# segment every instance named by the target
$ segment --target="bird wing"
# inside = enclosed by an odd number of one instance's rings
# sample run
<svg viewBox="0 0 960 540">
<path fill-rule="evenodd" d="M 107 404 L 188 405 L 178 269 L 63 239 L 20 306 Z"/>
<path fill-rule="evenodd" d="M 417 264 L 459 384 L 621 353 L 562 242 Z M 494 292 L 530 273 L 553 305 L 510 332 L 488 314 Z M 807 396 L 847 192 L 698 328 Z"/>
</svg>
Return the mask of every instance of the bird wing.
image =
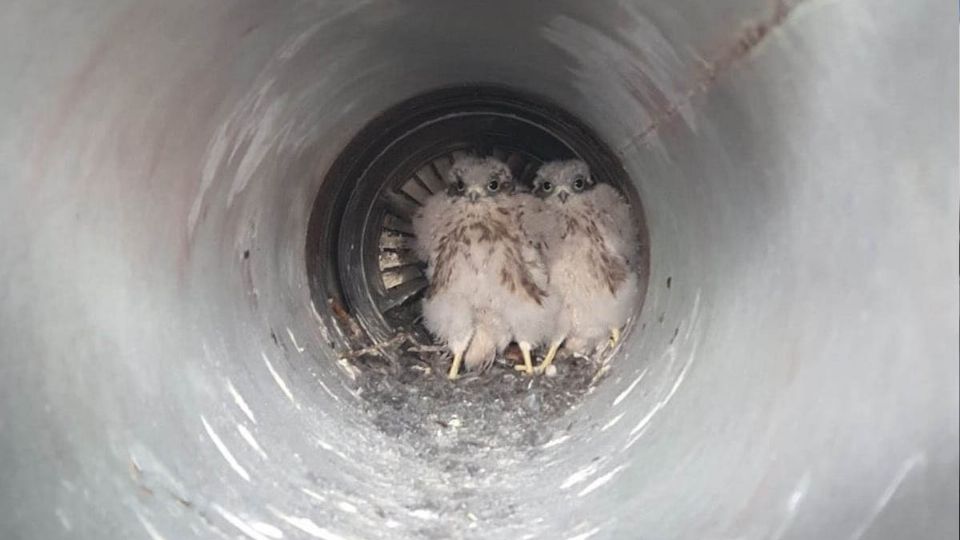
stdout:
<svg viewBox="0 0 960 540">
<path fill-rule="evenodd" d="M 529 194 L 524 194 L 515 197 L 515 220 L 518 225 L 519 232 L 522 242 L 521 251 L 523 260 L 535 284 L 545 291 L 548 287 L 549 277 L 549 271 L 547 267 L 547 260 L 552 244 L 556 242 L 555 237 L 558 237 L 559 223 L 554 213 L 549 212 L 543 201 Z"/>
<path fill-rule="evenodd" d="M 412 220 L 413 230 L 415 237 L 415 251 L 419 259 L 431 263 L 431 256 L 438 250 L 442 235 L 437 234 L 444 222 L 450 217 L 446 215 L 452 207 L 452 203 L 443 192 L 430 197 L 424 206 L 417 211 Z"/>
<path fill-rule="evenodd" d="M 518 299 L 535 303 L 541 305 L 546 295 L 546 271 L 540 251 L 532 245 L 520 234 L 509 232 L 498 240 L 503 251 L 503 256 L 498 270 L 500 284 L 505 290 Z"/>
<path fill-rule="evenodd" d="M 502 280 L 511 292 L 515 291 L 522 297 L 530 300 L 540 305 L 545 297 L 548 280 L 548 275 L 541 251 L 524 240 L 518 239 L 512 251 L 516 254 L 508 259 L 501 271 Z"/>
<path fill-rule="evenodd" d="M 531 247 L 535 249 L 541 260 L 547 255 L 557 235 L 559 223 L 555 214 L 550 212 L 540 199 L 528 194 L 519 194 L 514 196 L 515 204 L 515 219 L 521 235 Z"/>
<path fill-rule="evenodd" d="M 429 284 L 426 294 L 427 298 L 434 296 L 437 292 L 447 287 L 450 282 L 459 250 L 462 249 L 462 239 L 457 238 L 456 229 L 436 235 L 434 247 L 429 256 L 428 273 Z"/>
<path fill-rule="evenodd" d="M 629 265 L 633 266 L 637 263 L 640 252 L 640 246 L 635 222 L 630 207 L 622 195 L 614 188 L 607 184 L 599 184 L 592 191 L 593 202 L 599 221 L 603 225 L 605 240 L 616 253 L 624 257 Z"/>
</svg>

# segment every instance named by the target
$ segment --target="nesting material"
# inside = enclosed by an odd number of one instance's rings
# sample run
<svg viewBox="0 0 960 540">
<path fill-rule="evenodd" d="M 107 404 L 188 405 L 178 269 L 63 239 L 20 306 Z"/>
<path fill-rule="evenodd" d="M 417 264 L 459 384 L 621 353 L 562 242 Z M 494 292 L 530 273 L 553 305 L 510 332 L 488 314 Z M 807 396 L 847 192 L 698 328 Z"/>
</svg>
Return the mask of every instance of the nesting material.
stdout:
<svg viewBox="0 0 960 540">
<path fill-rule="evenodd" d="M 352 361 L 360 373 L 357 382 L 366 413 L 383 432 L 399 438 L 416 449 L 417 453 L 437 460 L 442 470 L 476 476 L 484 465 L 484 455 L 493 460 L 498 449 L 510 448 L 514 451 L 529 451 L 562 434 L 563 424 L 549 421 L 562 417 L 599 381 L 598 374 L 603 363 L 581 356 L 565 355 L 558 359 L 553 376 L 529 377 L 513 369 L 514 362 L 507 357 L 519 356 L 510 346 L 485 373 L 468 373 L 455 382 L 446 378 L 451 356 L 408 341 L 405 345 L 382 349 L 380 354 L 360 356 Z"/>
</svg>

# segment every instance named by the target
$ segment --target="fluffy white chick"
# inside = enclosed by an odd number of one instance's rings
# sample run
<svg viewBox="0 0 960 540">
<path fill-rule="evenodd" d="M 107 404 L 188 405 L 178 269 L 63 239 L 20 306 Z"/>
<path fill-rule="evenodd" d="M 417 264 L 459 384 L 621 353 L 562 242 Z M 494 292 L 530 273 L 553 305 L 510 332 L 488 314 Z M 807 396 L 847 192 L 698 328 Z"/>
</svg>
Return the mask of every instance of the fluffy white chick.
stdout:
<svg viewBox="0 0 960 540">
<path fill-rule="evenodd" d="M 530 351 L 534 345 L 552 335 L 553 309 L 548 303 L 546 268 L 541 255 L 524 237 L 517 223 L 517 217 L 532 199 L 513 194 L 513 180 L 508 165 L 492 157 L 482 158 L 467 156 L 455 161 L 448 174 L 449 189 L 430 198 L 413 220 L 419 256 L 428 263 L 427 274 L 429 285 L 423 303 L 423 321 L 428 330 L 448 345 L 454 356 L 448 377 L 456 379 L 462 363 L 469 369 L 486 369 L 498 353 L 515 338 L 524 354 L 525 371 L 533 373 Z"/>
<path fill-rule="evenodd" d="M 619 339 L 621 329 L 639 300 L 639 278 L 635 269 L 639 252 L 637 233 L 628 203 L 612 186 L 594 181 L 586 163 L 578 159 L 547 163 L 538 170 L 534 183 L 534 194 L 543 201 L 543 210 L 534 226 L 544 241 L 549 275 L 549 293 L 557 297 L 560 303 L 555 329 L 547 355 L 537 370 L 542 371 L 551 364 L 561 344 L 575 353 L 589 353 L 609 338 L 614 345 Z"/>
</svg>

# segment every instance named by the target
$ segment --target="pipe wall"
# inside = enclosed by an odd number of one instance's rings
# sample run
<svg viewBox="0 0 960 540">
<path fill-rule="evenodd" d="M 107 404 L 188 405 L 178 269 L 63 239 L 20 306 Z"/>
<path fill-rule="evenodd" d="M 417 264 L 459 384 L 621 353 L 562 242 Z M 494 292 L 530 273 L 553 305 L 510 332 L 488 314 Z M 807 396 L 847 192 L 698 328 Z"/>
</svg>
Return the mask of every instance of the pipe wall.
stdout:
<svg viewBox="0 0 960 540">
<path fill-rule="evenodd" d="M 0 538 L 520 538 L 781 539 L 956 538 L 958 531 L 958 73 L 956 6 L 932 1 L 871 0 L 608 2 L 197 2 L 13 0 L 0 15 Z M 557 434 L 531 454 L 469 479 L 449 475 L 372 425 L 328 343 L 308 288 L 303 246 L 309 214 L 327 168 L 364 124 L 393 104 L 436 87 L 477 82 L 500 84 L 545 96 L 589 123 L 620 155 L 644 203 L 651 242 L 651 281 L 642 313 L 603 383 L 574 410 L 549 426 Z"/>
</svg>

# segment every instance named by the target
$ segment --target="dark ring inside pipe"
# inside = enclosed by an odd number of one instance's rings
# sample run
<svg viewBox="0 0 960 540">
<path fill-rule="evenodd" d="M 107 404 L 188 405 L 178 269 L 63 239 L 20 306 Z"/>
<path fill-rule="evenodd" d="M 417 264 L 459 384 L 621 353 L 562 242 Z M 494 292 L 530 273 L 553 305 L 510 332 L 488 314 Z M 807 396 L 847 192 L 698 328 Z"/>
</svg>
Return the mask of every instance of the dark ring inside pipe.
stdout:
<svg viewBox="0 0 960 540">
<path fill-rule="evenodd" d="M 154 2 L 143 0 L 7 0 L 0 9 L 0 538 L 472 539 L 957 538 L 960 337 L 957 6 L 932 0 L 764 0 L 420 2 Z M 463 394 L 394 431 L 384 430 L 381 417 L 439 401 L 430 388 L 383 375 L 391 397 L 374 408 L 358 365 L 342 354 L 354 318 L 363 338 L 387 337 L 412 314 L 389 310 L 393 287 L 415 288 L 417 275 L 399 255 L 365 249 L 403 223 L 386 222 L 421 186 L 407 172 L 485 143 L 516 158 L 518 167 L 560 154 L 582 154 L 641 203 L 649 241 L 649 280 L 642 308 L 600 381 L 558 414 L 545 414 L 535 398 L 498 417 L 475 405 L 468 383 L 446 386 Z M 544 397 L 542 385 L 501 399 L 501 411 L 518 396 Z"/>
</svg>

